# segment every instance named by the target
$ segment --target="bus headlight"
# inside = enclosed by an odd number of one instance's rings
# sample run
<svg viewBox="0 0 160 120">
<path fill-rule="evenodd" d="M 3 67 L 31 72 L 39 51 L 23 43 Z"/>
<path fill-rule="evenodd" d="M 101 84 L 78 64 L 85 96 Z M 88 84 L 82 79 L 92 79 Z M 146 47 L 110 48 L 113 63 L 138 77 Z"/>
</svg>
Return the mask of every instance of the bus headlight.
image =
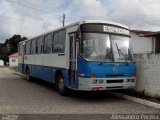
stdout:
<svg viewBox="0 0 160 120">
<path fill-rule="evenodd" d="M 99 79 L 98 82 L 98 83 L 102 84 L 103 83 L 103 79 Z"/>
<path fill-rule="evenodd" d="M 126 82 L 130 82 L 132 80 L 128 79 L 127 78 Z"/>
<path fill-rule="evenodd" d="M 94 84 L 99 84 L 97 83 L 102 84 L 103 83 L 103 79 L 95 79 L 91 82 Z"/>
<path fill-rule="evenodd" d="M 92 80 L 92 84 L 97 84 L 97 80 Z"/>
</svg>

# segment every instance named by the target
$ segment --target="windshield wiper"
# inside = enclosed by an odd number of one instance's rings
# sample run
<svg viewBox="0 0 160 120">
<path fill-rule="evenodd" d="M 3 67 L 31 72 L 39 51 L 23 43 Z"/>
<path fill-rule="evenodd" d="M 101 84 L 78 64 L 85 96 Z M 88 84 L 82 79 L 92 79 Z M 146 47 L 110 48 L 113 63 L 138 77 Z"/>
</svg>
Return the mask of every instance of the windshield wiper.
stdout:
<svg viewBox="0 0 160 120">
<path fill-rule="evenodd" d="M 116 47 L 120 58 L 120 54 L 122 57 L 124 61 L 125 59 L 126 64 L 129 65 L 128 61 L 127 61 L 122 53 L 120 53 L 120 50 L 122 49 L 119 49 L 117 44 L 116 42 Z"/>
</svg>

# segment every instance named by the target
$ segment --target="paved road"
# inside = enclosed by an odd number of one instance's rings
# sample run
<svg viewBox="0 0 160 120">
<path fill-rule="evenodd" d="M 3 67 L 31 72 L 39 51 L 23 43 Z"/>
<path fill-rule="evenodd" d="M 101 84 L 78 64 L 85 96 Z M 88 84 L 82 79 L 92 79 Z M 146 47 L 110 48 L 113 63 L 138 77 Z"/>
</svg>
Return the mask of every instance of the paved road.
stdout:
<svg viewBox="0 0 160 120">
<path fill-rule="evenodd" d="M 68 96 L 70 97 L 65 97 L 61 96 L 53 89 L 52 84 L 49 84 L 45 82 L 38 80 L 35 82 L 30 83 L 26 81 L 23 75 L 18 74 L 15 72 L 6 68 L 0 68 L 0 113 L 9 113 L 18 114 L 23 113 L 27 114 L 32 113 L 38 114 L 43 113 L 74 113 L 72 114 L 88 113 L 92 114 L 93 113 L 101 114 L 106 113 L 114 113 L 118 114 L 123 113 L 160 113 L 160 110 L 139 104 L 134 103 L 126 100 L 115 97 L 103 92 L 104 93 L 95 94 L 79 92 L 74 92 L 73 95 Z"/>
</svg>

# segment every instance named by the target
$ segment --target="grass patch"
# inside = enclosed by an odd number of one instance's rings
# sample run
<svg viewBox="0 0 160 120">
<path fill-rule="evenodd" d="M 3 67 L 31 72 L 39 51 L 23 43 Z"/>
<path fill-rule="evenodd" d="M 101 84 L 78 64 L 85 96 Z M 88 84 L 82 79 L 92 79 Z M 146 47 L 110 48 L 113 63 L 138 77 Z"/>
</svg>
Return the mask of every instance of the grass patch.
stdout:
<svg viewBox="0 0 160 120">
<path fill-rule="evenodd" d="M 15 67 L 10 67 L 11 70 L 13 70 L 17 72 L 19 71 L 18 66 L 13 66 Z"/>
</svg>

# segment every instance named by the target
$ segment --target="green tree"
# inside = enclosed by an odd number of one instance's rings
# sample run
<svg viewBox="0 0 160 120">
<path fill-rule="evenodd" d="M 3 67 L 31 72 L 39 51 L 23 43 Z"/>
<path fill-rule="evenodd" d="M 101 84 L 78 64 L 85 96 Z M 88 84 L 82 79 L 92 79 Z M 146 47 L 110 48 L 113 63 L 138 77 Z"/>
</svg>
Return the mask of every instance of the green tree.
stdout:
<svg viewBox="0 0 160 120">
<path fill-rule="evenodd" d="M 8 56 L 17 52 L 18 52 L 18 46 L 19 42 L 24 41 L 22 40 L 27 40 L 27 38 L 25 37 L 21 37 L 21 35 L 14 35 L 14 36 L 8 39 L 5 39 L 7 40 L 3 43 L 0 43 L 0 59 L 5 60 L 3 61 L 8 62 Z"/>
</svg>

